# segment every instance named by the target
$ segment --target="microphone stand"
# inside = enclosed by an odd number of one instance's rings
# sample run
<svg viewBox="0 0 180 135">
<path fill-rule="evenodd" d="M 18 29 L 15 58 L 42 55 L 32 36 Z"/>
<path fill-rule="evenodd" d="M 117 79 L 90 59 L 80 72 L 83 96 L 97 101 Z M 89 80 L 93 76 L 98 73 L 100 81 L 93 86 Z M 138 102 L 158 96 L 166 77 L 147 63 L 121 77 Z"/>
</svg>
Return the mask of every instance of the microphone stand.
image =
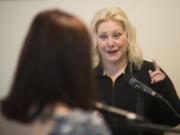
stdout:
<svg viewBox="0 0 180 135">
<path fill-rule="evenodd" d="M 140 123 L 140 122 L 129 121 L 127 122 L 129 126 L 140 128 L 151 130 L 158 130 L 167 132 L 172 133 L 178 134 L 179 135 L 180 133 L 180 129 L 172 129 L 172 127 L 158 124 L 156 124 L 145 122 Z"/>
<path fill-rule="evenodd" d="M 98 102 L 95 105 L 96 108 L 107 111 L 111 113 L 117 114 L 125 117 L 126 118 L 126 122 L 127 126 L 133 127 L 146 129 L 151 130 L 161 130 L 172 133 L 179 134 L 180 134 L 180 129 L 172 129 L 172 127 L 158 124 L 154 124 L 149 122 L 142 116 L 135 113 L 130 112 L 122 109 L 118 108 L 108 105 Z"/>
</svg>

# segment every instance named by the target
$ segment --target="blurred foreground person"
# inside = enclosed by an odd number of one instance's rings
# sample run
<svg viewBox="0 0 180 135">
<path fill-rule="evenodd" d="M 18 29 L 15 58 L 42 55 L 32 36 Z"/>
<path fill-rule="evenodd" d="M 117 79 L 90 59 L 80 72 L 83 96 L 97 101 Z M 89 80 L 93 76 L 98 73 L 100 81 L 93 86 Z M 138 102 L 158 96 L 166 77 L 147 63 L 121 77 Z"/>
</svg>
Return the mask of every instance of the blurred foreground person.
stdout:
<svg viewBox="0 0 180 135">
<path fill-rule="evenodd" d="M 27 35 L 21 52 L 13 82 L 10 92 L 6 98 L 1 101 L 0 130 L 0 135 L 78 135 L 110 135 L 109 131 L 104 123 L 103 119 L 96 113 L 91 113 L 97 97 L 97 93 L 92 73 L 91 60 L 91 47 L 92 45 L 89 33 L 83 22 L 74 16 L 56 9 L 44 11 L 38 14 L 34 19 Z"/>
</svg>

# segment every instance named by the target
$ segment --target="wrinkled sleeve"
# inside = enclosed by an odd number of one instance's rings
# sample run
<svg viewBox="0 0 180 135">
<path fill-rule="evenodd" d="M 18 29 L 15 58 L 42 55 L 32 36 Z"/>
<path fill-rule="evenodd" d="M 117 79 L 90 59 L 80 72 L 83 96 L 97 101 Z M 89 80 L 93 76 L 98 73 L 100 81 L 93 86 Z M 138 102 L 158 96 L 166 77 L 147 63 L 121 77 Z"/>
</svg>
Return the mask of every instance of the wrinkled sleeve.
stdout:
<svg viewBox="0 0 180 135">
<path fill-rule="evenodd" d="M 175 89 L 175 88 L 172 82 L 166 73 L 161 69 L 166 75 L 166 78 L 162 81 L 159 82 L 155 84 L 153 84 L 152 88 L 154 89 L 163 96 L 163 98 L 167 100 L 177 113 L 180 116 L 180 101 Z M 153 109 L 156 114 L 155 115 L 159 117 L 155 118 L 155 121 L 161 124 L 163 124 L 171 126 L 178 126 L 176 125 L 180 124 L 180 117 L 178 117 L 172 110 L 167 103 L 162 100 L 158 99 L 154 99 L 153 105 L 154 107 Z"/>
</svg>

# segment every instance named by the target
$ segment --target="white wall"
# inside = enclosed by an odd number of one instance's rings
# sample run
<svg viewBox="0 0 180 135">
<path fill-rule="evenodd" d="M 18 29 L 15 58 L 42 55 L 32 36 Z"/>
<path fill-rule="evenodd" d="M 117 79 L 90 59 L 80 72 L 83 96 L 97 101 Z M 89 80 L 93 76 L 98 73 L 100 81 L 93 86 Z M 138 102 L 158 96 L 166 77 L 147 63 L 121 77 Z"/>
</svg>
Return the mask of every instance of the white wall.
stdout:
<svg viewBox="0 0 180 135">
<path fill-rule="evenodd" d="M 52 8 L 56 7 L 75 14 L 85 21 L 86 24 L 88 25 L 94 13 L 99 9 L 105 7 L 109 7 L 118 6 L 122 8 L 128 14 L 129 18 L 132 23 L 137 28 L 138 40 L 144 53 L 144 58 L 151 61 L 154 57 L 161 67 L 166 71 L 173 81 L 177 91 L 178 95 L 180 95 L 180 64 L 178 64 L 178 60 L 180 57 L 179 49 L 180 51 L 180 30 L 179 26 L 180 22 L 180 0 L 0 0 L 0 66 L 0 98 L 5 96 L 7 94 L 14 71 L 17 59 L 17 57 L 26 33 L 32 19 L 36 13 L 44 9 L 48 8 Z"/>
<path fill-rule="evenodd" d="M 180 21 L 180 0 L 114 0 L 51 0 L 0 0 L 0 66 L 0 98 L 6 95 L 11 81 L 19 52 L 26 33 L 32 19 L 36 13 L 47 8 L 53 8 L 55 7 L 67 11 L 76 15 L 83 19 L 88 26 L 94 13 L 99 9 L 105 7 L 109 7 L 118 6 L 122 8 L 126 12 L 129 17 L 129 19 L 134 25 L 137 29 L 138 42 L 139 42 L 144 54 L 145 59 L 150 60 L 155 58 L 161 67 L 166 71 L 173 81 L 179 95 L 180 95 L 180 83 L 178 83 L 180 80 L 180 64 L 178 64 L 178 60 L 180 57 L 179 49 L 180 51 L 180 31 L 179 27 Z"/>
<path fill-rule="evenodd" d="M 94 13 L 100 8 L 118 6 L 122 8 L 128 14 L 129 18 L 132 23 L 137 28 L 138 40 L 144 53 L 145 59 L 149 60 L 156 59 L 159 64 L 168 74 L 174 83 L 178 94 L 180 97 L 180 65 L 178 62 L 180 58 L 180 30 L 179 26 L 180 22 L 180 0 L 0 0 L 0 98 L 4 97 L 8 92 L 14 71 L 20 49 L 26 33 L 32 19 L 36 13 L 44 9 L 48 8 L 52 8 L 56 7 L 75 14 L 85 21 L 88 26 Z"/>
</svg>

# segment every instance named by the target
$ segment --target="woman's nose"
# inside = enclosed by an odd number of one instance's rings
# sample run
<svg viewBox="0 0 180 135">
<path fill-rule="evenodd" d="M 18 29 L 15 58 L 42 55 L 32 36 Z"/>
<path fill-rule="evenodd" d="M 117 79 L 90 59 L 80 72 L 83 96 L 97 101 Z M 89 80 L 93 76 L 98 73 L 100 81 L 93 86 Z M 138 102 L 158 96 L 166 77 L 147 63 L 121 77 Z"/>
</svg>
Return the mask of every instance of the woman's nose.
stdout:
<svg viewBox="0 0 180 135">
<path fill-rule="evenodd" d="M 112 37 L 109 37 L 108 40 L 108 47 L 113 47 L 114 45 L 114 41 Z"/>
</svg>

